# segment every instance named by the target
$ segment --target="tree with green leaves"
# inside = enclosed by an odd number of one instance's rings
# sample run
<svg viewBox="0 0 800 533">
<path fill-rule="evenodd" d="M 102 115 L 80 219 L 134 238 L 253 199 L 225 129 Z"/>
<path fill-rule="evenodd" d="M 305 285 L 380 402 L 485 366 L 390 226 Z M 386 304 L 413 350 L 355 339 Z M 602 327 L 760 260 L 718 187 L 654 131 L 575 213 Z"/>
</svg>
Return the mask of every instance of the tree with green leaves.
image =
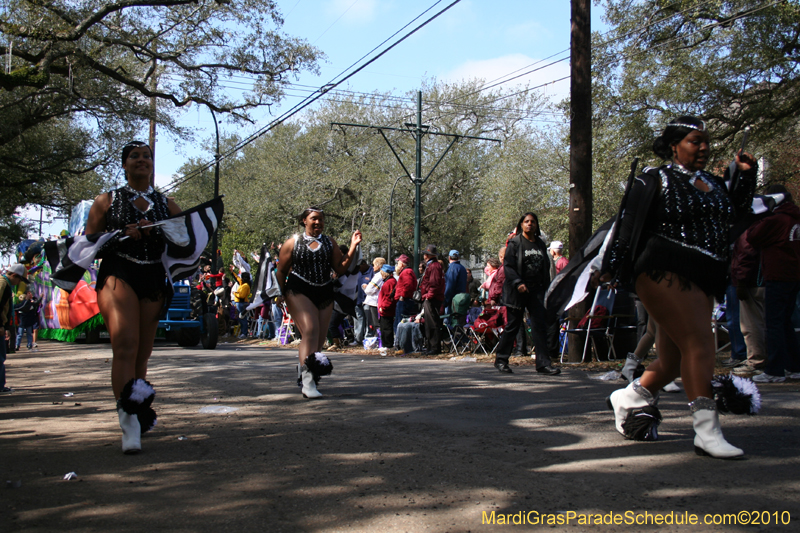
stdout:
<svg viewBox="0 0 800 533">
<path fill-rule="evenodd" d="M 707 121 L 714 144 L 709 168 L 723 168 L 732 158 L 741 141 L 744 128 L 751 125 L 749 150 L 768 160 L 767 180 L 784 182 L 798 179 L 798 110 L 800 106 L 800 24 L 800 6 L 796 1 L 769 0 L 605 0 L 601 3 L 612 30 L 603 37 L 596 36 L 593 48 L 595 159 L 595 175 L 600 177 L 598 190 L 615 191 L 618 199 L 630 159 L 641 156 L 642 163 L 659 164 L 651 150 L 652 141 L 670 118 L 686 114 L 698 116 Z M 608 199 L 596 201 L 597 221 L 606 220 L 616 208 L 609 208 Z"/>
<path fill-rule="evenodd" d="M 0 193 L 4 218 L 26 202 L 66 210 L 76 200 L 94 196 L 119 167 L 118 149 L 151 120 L 170 134 L 187 139 L 190 132 L 176 123 L 180 111 L 193 102 L 241 121 L 250 120 L 249 112 L 280 101 L 285 86 L 301 69 L 314 71 L 321 53 L 303 41 L 281 34 L 282 20 L 273 0 L 91 0 L 76 2 L 61 0 L 0 0 L 0 51 L 6 62 L 0 74 Z M 253 87 L 233 97 L 220 86 L 228 79 L 245 76 Z M 75 182 L 85 182 L 83 189 Z"/>
</svg>

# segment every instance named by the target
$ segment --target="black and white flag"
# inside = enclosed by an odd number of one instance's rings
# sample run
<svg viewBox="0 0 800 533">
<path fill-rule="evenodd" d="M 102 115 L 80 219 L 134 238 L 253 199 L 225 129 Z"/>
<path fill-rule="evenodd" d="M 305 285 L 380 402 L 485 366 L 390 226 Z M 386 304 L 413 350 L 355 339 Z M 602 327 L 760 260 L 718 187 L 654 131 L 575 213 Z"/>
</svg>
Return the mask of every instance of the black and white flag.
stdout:
<svg viewBox="0 0 800 533">
<path fill-rule="evenodd" d="M 208 244 L 222 217 L 224 209 L 221 196 L 160 222 L 166 244 L 162 257 L 162 261 L 171 283 L 183 279 L 191 277 L 197 270 L 200 262 L 200 257 Z"/>
<path fill-rule="evenodd" d="M 153 224 L 150 228 L 160 226 L 165 242 L 165 247 L 162 257 L 162 262 L 171 282 L 190 277 L 198 268 L 201 254 L 207 246 L 223 215 L 222 196 L 210 201 Z M 52 268 L 51 278 L 54 284 L 69 292 L 73 290 L 82 277 L 85 271 L 105 248 L 111 249 L 115 243 L 128 237 L 120 237 L 122 231 L 117 230 L 110 232 L 74 237 L 45 242 L 44 246 L 46 257 Z"/>
<path fill-rule="evenodd" d="M 102 248 L 111 241 L 115 239 L 120 233 L 119 229 L 111 232 L 66 238 L 45 242 L 44 247 L 46 257 L 52 269 L 51 279 L 54 284 L 67 292 L 71 292 L 83 277 L 84 273 L 91 265 Z"/>
</svg>

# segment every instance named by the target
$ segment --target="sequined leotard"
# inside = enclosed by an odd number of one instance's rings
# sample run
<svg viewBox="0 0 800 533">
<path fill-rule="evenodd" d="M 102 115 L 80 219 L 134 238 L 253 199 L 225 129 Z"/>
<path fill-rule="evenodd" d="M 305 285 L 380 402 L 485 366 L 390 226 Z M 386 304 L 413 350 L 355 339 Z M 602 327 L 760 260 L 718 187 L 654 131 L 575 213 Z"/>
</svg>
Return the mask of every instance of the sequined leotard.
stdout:
<svg viewBox="0 0 800 533">
<path fill-rule="evenodd" d="M 153 228 L 148 236 L 143 235 L 139 241 L 129 238 L 115 244 L 113 249 L 106 251 L 99 272 L 96 286 L 97 290 L 102 289 L 108 277 L 113 276 L 131 286 L 139 298 L 156 301 L 169 293 L 166 283 L 166 275 L 161 259 L 164 248 L 164 242 L 159 231 Z M 110 192 L 111 204 L 106 214 L 106 231 L 112 231 L 118 229 L 123 230 L 127 224 L 134 224 L 144 219 L 154 222 L 166 219 L 170 216 L 166 197 L 150 188 L 142 193 L 126 186 Z M 149 201 L 149 208 L 142 213 L 133 202 L 140 197 Z"/>
<path fill-rule="evenodd" d="M 693 283 L 708 294 L 721 298 L 727 288 L 730 257 L 730 228 L 737 218 L 748 211 L 755 184 L 755 171 L 746 173 L 738 190 L 730 194 L 723 179 L 703 171 L 691 172 L 678 165 L 672 164 L 649 170 L 650 177 L 657 175 L 660 190 L 644 215 L 644 226 L 637 256 L 633 259 L 633 281 L 643 272 L 656 282 L 665 279 L 668 273 L 676 274 L 682 287 L 688 289 Z M 626 230 L 632 223 L 629 218 L 637 215 L 634 205 L 621 219 L 620 237 L 612 254 L 612 269 L 623 261 L 631 243 L 626 240 Z M 702 181 L 708 188 L 707 193 L 694 185 L 696 179 Z M 630 201 L 636 202 L 635 187 L 639 186 L 635 180 Z"/>
<path fill-rule="evenodd" d="M 292 268 L 286 283 L 286 292 L 306 295 L 319 310 L 328 307 L 333 301 L 333 280 L 331 276 L 333 257 L 333 243 L 327 235 L 321 235 L 317 240 L 304 234 L 294 236 L 294 247 L 292 251 Z M 308 246 L 313 242 L 318 242 L 319 246 L 313 249 Z"/>
</svg>

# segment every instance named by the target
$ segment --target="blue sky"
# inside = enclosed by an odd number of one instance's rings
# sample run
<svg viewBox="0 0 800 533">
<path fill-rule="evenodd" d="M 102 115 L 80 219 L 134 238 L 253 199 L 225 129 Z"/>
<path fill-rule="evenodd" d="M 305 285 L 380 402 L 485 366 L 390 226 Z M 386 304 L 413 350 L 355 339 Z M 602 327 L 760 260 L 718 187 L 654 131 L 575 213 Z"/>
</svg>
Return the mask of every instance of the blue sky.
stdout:
<svg viewBox="0 0 800 533">
<path fill-rule="evenodd" d="M 419 88 L 423 78 L 450 81 L 474 78 L 492 81 L 555 54 L 562 53 L 544 63 L 567 57 L 570 40 L 570 0 L 462 0 L 454 6 L 340 87 L 358 92 L 393 91 L 399 95 Z M 320 64 L 320 76 L 304 73 L 294 83 L 315 88 L 328 83 L 373 48 L 433 5 L 436 0 L 277 0 L 285 21 L 283 31 L 288 35 L 304 39 L 321 50 L 327 56 Z M 165 134 L 159 134 L 156 149 L 156 183 L 161 186 L 168 185 L 182 164 L 190 157 L 214 158 L 212 153 L 203 153 L 201 143 L 215 133 L 209 112 L 192 105 L 183 115 L 181 124 L 195 129 L 192 142 L 176 143 Z M 279 107 L 273 106 L 272 115 L 265 109 L 253 112 L 254 125 L 243 126 L 221 121 L 221 132 L 236 132 L 244 136 L 264 126 L 274 117 L 295 104 L 309 92 L 294 87 Z M 537 85 L 568 76 L 570 62 L 564 61 L 503 85 L 507 89 L 527 82 Z M 541 89 L 556 100 L 569 95 L 569 79 Z M 592 5 L 592 30 L 604 31 L 600 8 Z M 454 1 L 443 0 L 411 27 L 428 18 Z M 65 227 L 64 221 L 56 221 L 43 232 L 54 233 Z M 231 97 L 236 97 L 238 83 L 227 83 Z M 143 130 L 139 138 L 147 140 L 147 132 Z"/>
<path fill-rule="evenodd" d="M 425 27 L 339 87 L 359 92 L 392 91 L 399 95 L 419 88 L 424 78 L 451 81 L 479 77 L 491 81 L 552 55 L 565 52 L 544 63 L 568 56 L 570 37 L 570 0 L 462 0 Z M 276 116 L 297 103 L 312 90 L 331 81 L 361 57 L 434 4 L 436 0 L 279 0 L 278 4 L 285 20 L 283 31 L 288 35 L 304 39 L 321 50 L 327 56 L 320 64 L 320 75 L 303 73 L 294 83 L 310 87 L 290 89 L 281 106 L 273 106 L 272 116 L 266 110 L 253 112 L 257 124 L 244 126 L 222 122 L 220 131 L 246 135 L 261 128 Z M 159 137 L 156 152 L 156 180 L 159 185 L 166 185 L 188 157 L 203 156 L 199 146 L 202 139 L 207 139 L 215 133 L 209 112 L 193 106 L 184 116 L 184 124 L 197 129 L 196 143 L 175 145 L 166 137 Z M 511 88 L 526 82 L 537 85 L 568 76 L 570 63 L 566 60 L 502 86 Z M 559 100 L 569 94 L 569 79 L 541 89 L 549 95 Z M 453 0 L 443 0 L 411 27 L 426 19 L 450 4 Z M 602 29 L 599 7 L 593 7 L 593 29 Z M 237 84 L 230 84 L 229 94 L 235 98 Z"/>
</svg>

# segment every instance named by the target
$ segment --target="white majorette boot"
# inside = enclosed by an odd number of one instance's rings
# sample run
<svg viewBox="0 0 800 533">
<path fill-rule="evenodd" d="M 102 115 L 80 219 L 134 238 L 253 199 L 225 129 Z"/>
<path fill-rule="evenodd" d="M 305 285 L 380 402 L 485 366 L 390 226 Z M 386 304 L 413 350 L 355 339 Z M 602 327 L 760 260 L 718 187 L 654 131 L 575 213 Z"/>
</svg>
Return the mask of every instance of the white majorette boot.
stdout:
<svg viewBox="0 0 800 533">
<path fill-rule="evenodd" d="M 122 451 L 126 454 L 133 454 L 141 451 L 141 427 L 139 423 L 137 415 L 128 413 L 123 409 L 119 407 L 118 412 L 120 426 L 123 432 L 122 441 Z"/>
<path fill-rule="evenodd" d="M 122 447 L 123 453 L 130 454 L 141 451 L 141 435 L 154 427 L 157 422 L 157 417 L 151 406 L 155 396 L 155 392 L 151 384 L 143 379 L 131 379 L 123 388 L 120 398 L 117 402 L 117 408 L 121 427 L 123 431 Z"/>
<path fill-rule="evenodd" d="M 744 451 L 728 443 L 722 434 L 716 402 L 709 398 L 700 396 L 689 404 L 693 419 L 693 424 L 696 435 L 694 440 L 695 452 L 699 455 L 706 455 L 717 458 L 728 459 L 744 456 Z"/>
<path fill-rule="evenodd" d="M 629 439 L 651 441 L 657 439 L 657 427 L 661 420 L 661 415 L 657 408 L 658 397 L 651 394 L 645 387 L 641 386 L 638 377 L 625 388 L 613 392 L 607 399 L 607 405 L 615 414 L 615 427 L 618 432 Z"/>
<path fill-rule="evenodd" d="M 313 374 L 309 371 L 307 366 L 303 365 L 301 369 L 302 385 L 302 393 L 305 398 L 313 399 L 322 397 L 323 396 L 317 389 Z"/>
<path fill-rule="evenodd" d="M 634 379 L 633 375 L 639 364 L 643 361 L 637 357 L 633 352 L 628 352 L 625 363 L 621 371 L 620 372 L 625 379 L 626 379 L 628 383 L 632 383 Z"/>
</svg>

